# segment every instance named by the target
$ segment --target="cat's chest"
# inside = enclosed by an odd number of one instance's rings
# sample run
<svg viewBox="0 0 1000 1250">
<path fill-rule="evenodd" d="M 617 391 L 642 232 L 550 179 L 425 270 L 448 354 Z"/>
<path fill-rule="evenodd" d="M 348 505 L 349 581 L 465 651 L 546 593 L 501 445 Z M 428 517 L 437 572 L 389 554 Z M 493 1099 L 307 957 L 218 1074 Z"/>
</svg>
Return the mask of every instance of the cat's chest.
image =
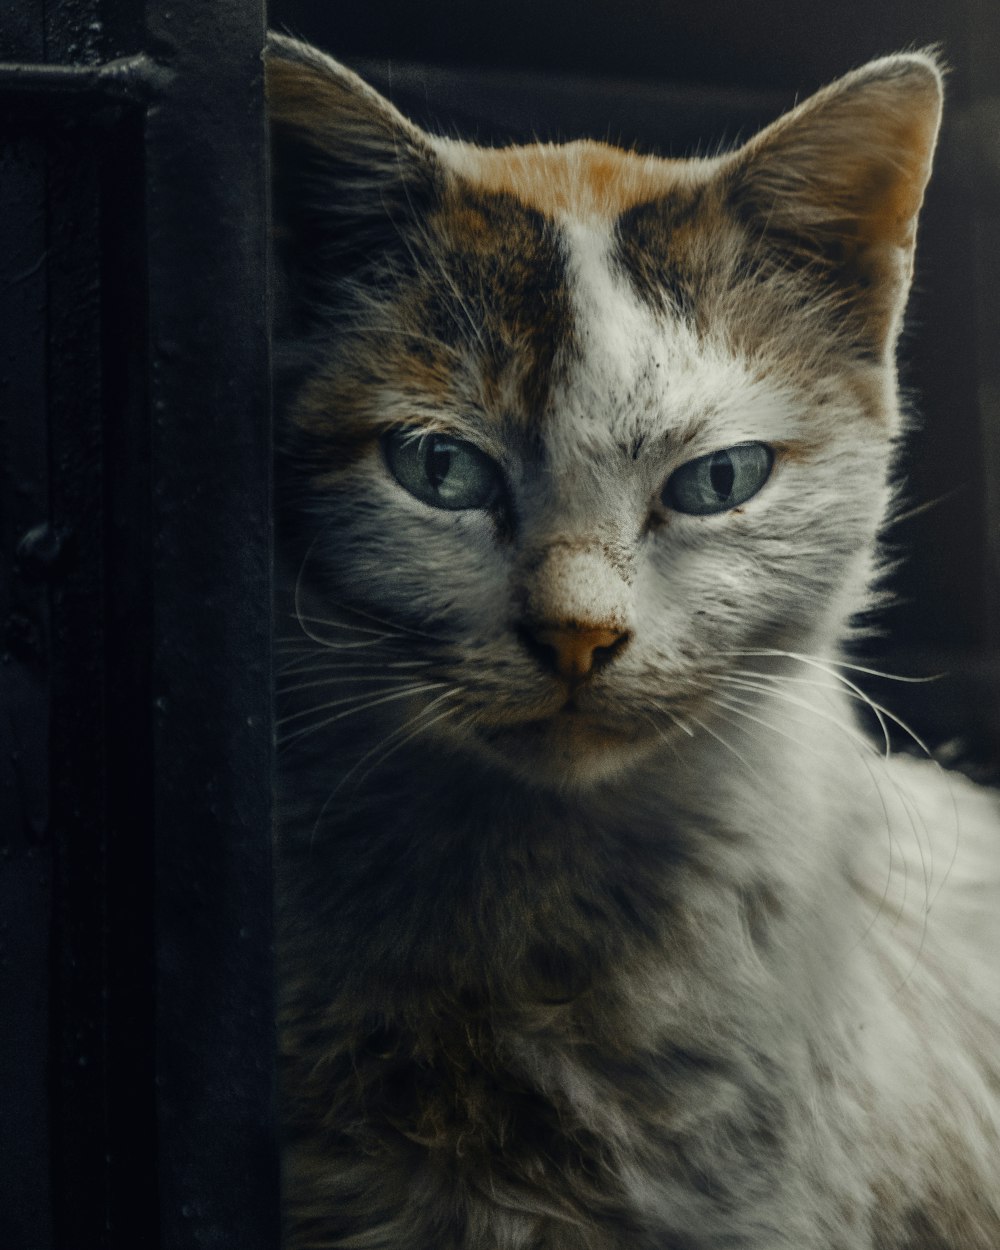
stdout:
<svg viewBox="0 0 1000 1250">
<path fill-rule="evenodd" d="M 596 1044 L 587 1036 L 602 1032 L 578 1012 L 551 1013 L 546 1028 L 476 1016 L 444 1025 L 438 1012 L 435 1036 L 383 1029 L 362 1044 L 356 1039 L 344 1061 L 326 1066 L 338 1085 L 323 1098 L 340 1130 L 331 1156 L 368 1160 L 381 1186 L 406 1193 L 405 1204 L 424 1202 L 429 1193 L 464 1210 L 464 1218 L 505 1239 L 481 1241 L 483 1245 L 613 1250 L 713 1244 L 701 1236 L 729 1233 L 734 1210 L 759 1219 L 781 1191 L 792 1131 L 772 1071 L 751 1072 L 736 1056 L 674 1045 L 665 1030 L 659 1045 L 639 1045 L 626 1036 Z M 700 1229 L 696 1242 L 682 1240 L 693 1229 Z M 768 1248 L 795 1245 L 778 1238 Z"/>
<path fill-rule="evenodd" d="M 420 1033 L 392 1026 L 346 1043 L 341 1060 L 328 1067 L 335 1085 L 326 1101 L 340 1105 L 339 1123 L 363 1125 L 364 1142 L 351 1145 L 392 1157 L 401 1141 L 414 1148 L 431 1172 L 455 1184 L 489 1188 L 514 1206 L 556 1201 L 565 1211 L 602 1212 L 616 1225 L 643 1227 L 663 1202 L 663 1179 L 670 1176 L 670 1187 L 692 1188 L 697 1203 L 728 1184 L 722 1155 L 752 1151 L 763 1169 L 766 1155 L 780 1156 L 784 1121 L 773 1069 L 754 1071 L 746 1056 L 728 1050 L 717 1038 L 683 1039 L 661 1007 L 661 1021 L 623 1007 L 620 997 L 592 991 L 575 1004 L 538 1003 L 517 1009 L 455 1013 L 454 1004 L 427 1003 Z M 707 1124 L 728 1143 L 712 1165 L 702 1156 L 701 1137 Z"/>
</svg>

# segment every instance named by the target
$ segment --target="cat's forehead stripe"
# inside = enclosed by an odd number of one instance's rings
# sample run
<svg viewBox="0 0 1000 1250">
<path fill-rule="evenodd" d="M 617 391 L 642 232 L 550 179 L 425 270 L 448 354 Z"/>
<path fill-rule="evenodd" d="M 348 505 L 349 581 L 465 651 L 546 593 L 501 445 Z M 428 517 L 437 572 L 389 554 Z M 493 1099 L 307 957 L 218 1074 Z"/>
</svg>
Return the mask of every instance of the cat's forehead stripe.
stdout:
<svg viewBox="0 0 1000 1250">
<path fill-rule="evenodd" d="M 694 313 L 693 269 L 704 255 L 706 238 L 727 235 L 734 228 L 719 195 L 710 193 L 723 159 L 672 160 L 637 155 L 590 140 L 560 145 L 542 144 L 493 150 L 445 140 L 442 147 L 451 169 L 460 175 L 461 185 L 487 197 L 513 201 L 563 227 L 584 223 L 607 231 L 614 244 L 610 258 L 647 306 L 688 316 Z"/>
<path fill-rule="evenodd" d="M 708 206 L 700 189 L 683 189 L 670 196 L 637 204 L 623 213 L 615 223 L 614 246 L 614 262 L 624 273 L 638 296 L 647 304 L 660 311 L 669 306 L 674 311 L 689 316 L 695 312 L 695 283 L 693 273 L 697 253 L 703 251 L 706 236 L 718 231 L 718 222 L 713 220 L 713 206 Z"/>
<path fill-rule="evenodd" d="M 472 187 L 463 180 L 445 197 L 433 225 L 438 250 L 416 297 L 421 319 L 434 336 L 457 347 L 470 349 L 476 358 L 483 394 L 495 407 L 507 395 L 509 416 L 521 411 L 530 423 L 543 411 L 559 360 L 572 345 L 574 326 L 565 241 L 555 224 L 545 215 L 508 194 Z"/>
<path fill-rule="evenodd" d="M 385 430 L 400 423 L 459 429 L 471 413 L 495 423 L 514 439 L 519 427 L 530 441 L 547 406 L 559 364 L 573 352 L 574 320 L 565 240 L 553 220 L 505 193 L 484 191 L 461 180 L 451 188 L 411 240 L 412 272 L 396 286 L 388 283 L 372 297 L 367 323 L 357 326 L 348 350 L 337 357 L 334 367 L 314 379 L 299 398 L 296 420 L 319 443 L 318 459 L 341 470 L 355 462 Z"/>
</svg>

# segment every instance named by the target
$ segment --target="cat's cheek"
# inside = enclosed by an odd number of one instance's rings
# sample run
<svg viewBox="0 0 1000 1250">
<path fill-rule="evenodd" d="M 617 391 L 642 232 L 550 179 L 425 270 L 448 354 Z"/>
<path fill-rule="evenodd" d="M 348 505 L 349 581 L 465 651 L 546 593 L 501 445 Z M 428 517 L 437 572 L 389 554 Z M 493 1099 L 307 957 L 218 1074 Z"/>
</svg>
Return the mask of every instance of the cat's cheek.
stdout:
<svg viewBox="0 0 1000 1250">
<path fill-rule="evenodd" d="M 776 621 L 783 622 L 796 612 L 780 562 L 775 563 L 772 553 L 758 544 L 758 529 L 748 515 L 718 524 L 719 518 L 686 518 L 671 531 L 671 540 L 648 553 L 639 586 L 640 618 L 636 636 L 644 656 L 652 658 L 662 674 L 699 680 L 717 664 L 724 653 L 745 646 L 762 635 L 773 636 Z M 685 541 L 680 541 L 680 530 L 686 530 Z"/>
<path fill-rule="evenodd" d="M 491 518 L 482 513 L 436 510 L 407 495 L 402 488 L 373 476 L 342 482 L 336 495 L 324 501 L 323 522 L 309 560 L 332 592 L 362 606 L 367 605 L 419 629 L 429 621 L 458 630 L 467 629 L 485 614 L 499 615 L 507 570 Z"/>
</svg>

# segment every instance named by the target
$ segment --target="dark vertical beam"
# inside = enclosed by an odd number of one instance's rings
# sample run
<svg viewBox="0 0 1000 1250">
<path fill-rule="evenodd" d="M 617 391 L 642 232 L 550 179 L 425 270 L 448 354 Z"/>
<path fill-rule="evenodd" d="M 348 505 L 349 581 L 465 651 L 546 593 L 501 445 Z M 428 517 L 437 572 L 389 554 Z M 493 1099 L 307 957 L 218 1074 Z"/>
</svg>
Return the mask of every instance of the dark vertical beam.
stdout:
<svg viewBox="0 0 1000 1250">
<path fill-rule="evenodd" d="M 156 771 L 152 747 L 151 670 L 155 645 L 151 591 L 151 502 L 148 397 L 144 366 L 146 350 L 143 117 L 140 110 L 124 114 L 105 141 L 101 172 L 99 238 L 103 264 L 99 304 L 103 462 L 102 516 L 103 698 L 107 727 L 103 846 L 106 865 L 102 917 L 105 952 L 102 974 L 106 1095 L 104 1117 L 107 1144 L 104 1181 L 108 1216 L 102 1245 L 153 1249 L 158 1243 L 155 1069 L 154 853 L 151 808 Z"/>
<path fill-rule="evenodd" d="M 146 290 L 142 232 L 142 92 L 103 91 L 103 0 L 75 0 L 45 7 L 45 71 L 21 73 L 41 88 L 29 107 L 49 150 L 47 291 L 51 522 L 59 552 L 51 573 L 51 799 L 55 906 L 53 918 L 51 1096 L 55 1246 L 152 1249 L 158 1244 L 155 1126 L 152 761 L 148 671 L 154 645 L 148 594 L 149 492 L 142 451 L 147 420 L 144 386 L 132 384 L 144 344 Z M 130 27 L 133 52 L 141 48 L 140 6 L 134 1 L 116 6 Z M 133 608 L 129 630 L 121 626 L 123 600 Z"/>
<path fill-rule="evenodd" d="M 48 436 L 46 421 L 46 151 L 40 140 L 3 125 L 0 107 L 0 409 L 0 1051 L 0 1244 L 31 1250 L 52 1250 L 49 1126 L 47 1112 L 50 1013 L 48 997 L 49 932 L 52 900 L 48 788 L 49 620 L 45 554 L 49 547 Z M 0 58 L 40 59 L 44 45 L 41 5 L 0 11 Z"/>
<path fill-rule="evenodd" d="M 249 0 L 174 0 L 147 4 L 148 51 L 167 73 L 147 112 L 146 148 L 153 625 L 157 643 L 152 670 L 157 969 L 156 1012 L 161 1245 L 179 1250 L 194 1246 L 273 1250 L 277 1243 L 272 1086 L 273 1022 L 270 935 L 270 476 L 266 221 L 266 152 L 261 53 L 265 35 L 263 5 Z"/>
<path fill-rule="evenodd" d="M 133 1250 L 201 1246 L 275 1250 L 277 1239 L 271 952 L 270 500 L 266 160 L 261 64 L 265 20 L 261 1 L 19 0 L 0 9 L 0 207 L 4 225 L 0 317 L 0 1145 L 0 1246 L 28 1250 Z"/>
<path fill-rule="evenodd" d="M 0 1244 L 22 1247 L 103 1246 L 112 1222 L 110 1179 L 120 1159 L 143 1159 L 134 1111 L 139 1102 L 125 1070 L 112 1072 L 110 1045 L 117 1002 L 109 974 L 117 953 L 141 950 L 141 933 L 120 934 L 115 948 L 108 924 L 112 901 L 106 802 L 110 730 L 106 705 L 103 375 L 100 344 L 104 257 L 100 228 L 105 136 L 66 110 L 58 121 L 35 107 L 16 90 L 45 59 L 86 55 L 72 31 L 94 24 L 98 0 L 80 0 L 59 9 L 33 2 L 4 8 L 0 55 L 20 59 L 15 82 L 1 78 L 0 122 L 7 138 L 2 184 L 5 256 L 11 263 L 4 284 L 4 414 L 9 455 L 3 455 L 9 508 L 0 564 L 13 557 L 6 585 L 4 690 L 0 754 L 11 762 L 13 808 L 2 827 L 13 843 L 5 885 L 15 885 L 2 913 L 10 932 L 10 970 L 19 994 L 3 1021 L 15 1020 L 16 1083 L 5 1081 L 3 1183 L 11 1185 L 0 1206 Z M 115 1103 L 130 1109 L 116 1145 L 112 1122 Z M 133 1050 L 152 1054 L 151 1030 L 131 1038 Z M 151 1139 L 152 1118 L 142 1124 Z M 48 65 L 36 76 L 50 80 Z"/>
<path fill-rule="evenodd" d="M 105 923 L 109 881 L 107 813 L 109 738 L 106 702 L 104 500 L 104 435 L 101 409 L 99 199 L 99 148 L 85 131 L 49 136 L 48 229 L 48 425 L 51 442 L 49 473 L 51 566 L 49 583 L 51 620 L 51 830 L 54 882 L 52 977 L 52 1102 L 57 1244 L 68 1244 L 78 1229 L 88 1247 L 109 1218 L 106 1159 L 110 1151 L 106 1112 L 109 1094 L 106 974 L 110 937 Z"/>
<path fill-rule="evenodd" d="M 48 1119 L 46 1114 L 50 1016 L 48 997 L 49 930 L 51 917 L 51 869 L 48 785 L 49 614 L 46 578 L 51 547 L 48 489 L 49 438 L 46 423 L 45 219 L 46 153 L 36 137 L 0 135 L 0 219 L 3 223 L 3 245 L 0 251 L 0 1117 L 0 1245 L 29 1250 L 52 1250 Z"/>
</svg>

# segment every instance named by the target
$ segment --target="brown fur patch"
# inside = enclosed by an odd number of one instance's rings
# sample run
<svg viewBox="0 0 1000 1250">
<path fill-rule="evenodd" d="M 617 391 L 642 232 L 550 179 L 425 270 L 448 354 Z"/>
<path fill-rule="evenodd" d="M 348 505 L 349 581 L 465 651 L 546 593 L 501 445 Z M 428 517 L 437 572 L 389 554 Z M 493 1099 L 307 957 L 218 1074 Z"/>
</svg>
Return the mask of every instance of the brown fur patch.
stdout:
<svg viewBox="0 0 1000 1250">
<path fill-rule="evenodd" d="M 658 198 L 691 184 L 691 163 L 628 153 L 596 141 L 584 140 L 562 145 L 538 145 L 487 150 L 461 144 L 460 170 L 470 183 L 486 194 L 510 196 L 526 206 L 553 218 L 562 215 L 595 216 L 614 219 L 638 203 Z"/>
<path fill-rule="evenodd" d="M 389 427 L 403 422 L 447 429 L 461 437 L 463 421 L 471 417 L 503 424 L 505 437 L 533 439 L 561 359 L 572 350 L 573 330 L 563 254 L 552 222 L 507 195 L 485 194 L 456 180 L 423 222 L 398 222 L 398 237 L 405 262 L 391 268 L 382 284 L 366 292 L 364 312 L 337 341 L 332 355 L 299 396 L 293 417 L 309 448 L 306 453 L 327 475 L 349 465 Z M 383 397 L 390 392 L 403 401 L 413 395 L 413 421 L 397 406 L 388 411 Z"/>
<path fill-rule="evenodd" d="M 508 415 L 535 421 L 544 409 L 560 349 L 568 347 L 573 334 L 564 258 L 554 227 L 540 212 L 503 193 L 487 194 L 460 182 L 446 195 L 432 225 L 441 243 L 439 263 L 446 280 L 425 293 L 425 314 L 430 317 L 436 334 L 447 335 L 449 324 L 478 356 L 487 396 L 505 397 L 509 405 L 512 389 L 523 410 Z"/>
<path fill-rule="evenodd" d="M 689 318 L 694 315 L 697 286 L 697 255 L 709 215 L 701 189 L 687 189 L 670 196 L 639 204 L 626 211 L 617 221 L 615 231 L 615 259 L 627 275 L 640 298 L 659 311 L 671 310 Z"/>
<path fill-rule="evenodd" d="M 777 457 L 782 460 L 798 464 L 807 464 L 823 449 L 823 444 L 804 440 L 782 440 L 771 443 L 771 446 Z"/>
</svg>

